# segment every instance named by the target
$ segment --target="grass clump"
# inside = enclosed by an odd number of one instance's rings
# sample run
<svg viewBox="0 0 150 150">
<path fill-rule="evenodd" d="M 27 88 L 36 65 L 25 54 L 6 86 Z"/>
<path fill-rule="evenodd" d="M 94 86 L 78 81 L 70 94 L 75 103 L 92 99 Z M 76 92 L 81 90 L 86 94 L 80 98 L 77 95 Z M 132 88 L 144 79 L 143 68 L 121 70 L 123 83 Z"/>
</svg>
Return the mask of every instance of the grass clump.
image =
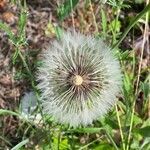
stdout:
<svg viewBox="0 0 150 150">
<path fill-rule="evenodd" d="M 21 95 L 28 90 L 33 91 L 34 94 L 37 100 L 36 107 L 32 113 L 33 118 L 31 119 L 22 115 L 19 109 L 19 102 L 8 109 L 4 106 L 0 111 L 1 121 L 2 121 L 0 133 L 1 145 L 0 143 L 2 149 L 50 149 L 54 150 L 57 149 L 61 150 L 70 149 L 91 149 L 96 150 L 107 149 L 111 150 L 118 149 L 128 150 L 141 149 L 150 149 L 149 143 L 150 127 L 150 115 L 149 88 L 150 78 L 148 64 L 148 54 L 147 42 L 149 42 L 148 36 L 149 18 L 149 13 L 150 7 L 149 0 L 145 2 L 141 3 L 112 0 L 108 0 L 105 4 L 100 1 L 92 1 L 88 0 L 82 1 L 64 0 L 66 1 L 48 2 L 46 0 L 46 6 L 39 2 L 34 3 L 30 2 L 14 1 L 13 7 L 18 9 L 17 21 L 12 25 L 4 21 L 0 21 L 0 35 L 4 38 L 9 39 L 11 52 L 9 66 L 10 70 L 15 68 L 15 73 L 17 77 L 13 74 L 15 84 L 22 81 L 25 81 L 24 90 Z M 119 59 L 123 76 L 123 82 L 122 93 L 117 96 L 118 101 L 106 117 L 94 121 L 92 125 L 85 127 L 72 128 L 55 122 L 55 118 L 43 114 L 41 104 L 39 100 L 40 92 L 36 86 L 37 84 L 36 77 L 37 66 L 41 65 L 39 51 L 44 51 L 42 45 L 43 41 L 48 41 L 55 37 L 59 39 L 62 35 L 64 29 L 72 27 L 80 31 L 84 34 L 94 34 L 99 40 L 100 36 L 107 44 L 111 45 L 113 52 Z M 50 7 L 53 15 L 48 20 L 41 23 L 42 29 L 36 26 L 45 16 L 49 16 L 49 7 Z M 50 23 L 54 29 L 53 36 L 46 28 Z M 36 51 L 32 50 L 39 44 L 42 46 Z M 5 101 L 9 101 L 9 98 L 2 96 Z M 38 38 L 38 42 L 34 43 L 35 37 Z M 126 9 L 131 11 L 130 15 L 127 13 Z M 128 20 L 128 15 L 132 18 L 129 22 Z M 39 36 L 32 37 L 35 33 Z M 5 54 L 1 49 L 0 53 Z M 56 17 L 55 12 L 59 12 Z M 4 84 L 3 83 L 0 79 L 0 84 Z M 13 4 L 9 2 L 7 5 Z M 4 7 L 1 3 L 0 7 Z M 40 12 L 44 10 L 44 14 Z M 35 13 L 38 17 L 34 17 Z M 143 32 L 139 32 L 141 28 Z M 135 45 L 131 43 L 135 41 Z M 141 9 L 140 12 L 137 7 Z M 30 21 L 33 20 L 35 24 Z M 34 31 L 40 31 L 37 33 Z M 14 26 L 16 27 L 14 31 Z M 47 39 L 47 34 L 49 34 Z"/>
</svg>

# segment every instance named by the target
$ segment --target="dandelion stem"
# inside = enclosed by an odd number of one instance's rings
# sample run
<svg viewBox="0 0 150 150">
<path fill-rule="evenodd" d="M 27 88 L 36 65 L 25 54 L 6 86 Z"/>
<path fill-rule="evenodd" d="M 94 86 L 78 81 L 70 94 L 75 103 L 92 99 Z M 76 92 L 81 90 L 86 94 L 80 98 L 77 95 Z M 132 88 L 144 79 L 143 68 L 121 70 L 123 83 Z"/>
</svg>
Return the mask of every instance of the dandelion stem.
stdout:
<svg viewBox="0 0 150 150">
<path fill-rule="evenodd" d="M 119 115 L 118 111 L 117 104 L 115 104 L 116 111 L 118 123 L 121 137 L 123 148 L 123 150 L 125 150 L 124 136 L 123 135 L 121 124 Z"/>
</svg>

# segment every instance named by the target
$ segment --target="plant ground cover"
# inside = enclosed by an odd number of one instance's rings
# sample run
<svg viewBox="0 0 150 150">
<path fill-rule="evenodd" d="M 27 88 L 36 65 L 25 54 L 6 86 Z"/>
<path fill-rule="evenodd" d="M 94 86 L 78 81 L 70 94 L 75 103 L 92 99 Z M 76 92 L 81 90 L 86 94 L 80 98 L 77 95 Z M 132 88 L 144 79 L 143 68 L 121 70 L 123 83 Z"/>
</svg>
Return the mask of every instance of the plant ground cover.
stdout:
<svg viewBox="0 0 150 150">
<path fill-rule="evenodd" d="M 89 0 L 62 0 L 64 1 L 46 0 L 28 1 L 14 0 L 10 1 L 6 0 L 1 0 L 0 3 L 0 149 L 34 149 L 71 150 L 75 149 L 86 150 L 101 150 L 105 149 L 112 150 L 118 149 L 129 150 L 150 150 L 150 89 L 150 61 L 149 24 L 150 20 L 149 15 L 150 9 L 149 0 L 130 0 L 126 1 L 122 0 L 108 0 L 105 4 L 100 0 L 95 1 Z M 123 76 L 123 81 L 122 92 L 117 96 L 118 102 L 104 118 L 100 118 L 91 125 L 86 127 L 78 128 L 70 128 L 66 125 L 57 124 L 52 118 L 43 114 L 41 110 L 41 106 L 38 100 L 40 93 L 36 87 L 37 83 L 36 76 L 37 67 L 41 65 L 41 53 L 47 49 L 47 48 L 54 39 L 59 39 L 63 30 L 72 29 L 74 28 L 84 34 L 91 34 L 98 38 L 102 38 L 113 50 L 119 59 Z M 32 105 L 37 107 L 31 107 Z"/>
</svg>

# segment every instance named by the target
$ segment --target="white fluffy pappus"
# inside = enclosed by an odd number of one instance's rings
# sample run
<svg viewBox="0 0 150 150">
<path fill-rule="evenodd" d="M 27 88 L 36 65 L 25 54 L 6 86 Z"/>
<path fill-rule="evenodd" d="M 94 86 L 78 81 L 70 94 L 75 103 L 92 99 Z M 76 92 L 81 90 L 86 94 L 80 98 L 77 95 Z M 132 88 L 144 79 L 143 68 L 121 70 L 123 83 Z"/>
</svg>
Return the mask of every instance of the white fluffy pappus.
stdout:
<svg viewBox="0 0 150 150">
<path fill-rule="evenodd" d="M 38 87 L 41 92 L 41 98 L 44 112 L 54 117 L 57 122 L 64 124 L 68 124 L 71 126 L 76 127 L 80 125 L 84 125 L 85 126 L 92 123 L 94 119 L 95 120 L 107 113 L 108 110 L 115 104 L 116 100 L 116 96 L 119 92 L 121 88 L 121 74 L 119 62 L 113 55 L 111 50 L 99 39 L 97 39 L 91 36 L 85 36 L 80 33 L 76 32 L 67 32 L 69 31 L 63 33 L 60 41 L 54 40 L 56 41 L 52 42 L 50 47 L 43 55 L 43 61 L 42 65 L 38 70 Z"/>
</svg>

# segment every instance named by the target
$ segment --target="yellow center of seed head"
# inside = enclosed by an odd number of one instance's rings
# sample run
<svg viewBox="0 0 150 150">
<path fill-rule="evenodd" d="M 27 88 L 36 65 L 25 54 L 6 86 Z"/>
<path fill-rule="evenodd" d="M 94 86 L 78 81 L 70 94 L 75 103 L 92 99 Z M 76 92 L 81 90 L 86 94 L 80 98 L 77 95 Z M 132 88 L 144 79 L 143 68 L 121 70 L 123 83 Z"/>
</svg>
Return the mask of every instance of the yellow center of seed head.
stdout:
<svg viewBox="0 0 150 150">
<path fill-rule="evenodd" d="M 75 75 L 74 80 L 73 78 L 73 83 L 77 86 L 81 85 L 83 82 L 83 78 L 79 75 Z"/>
</svg>

